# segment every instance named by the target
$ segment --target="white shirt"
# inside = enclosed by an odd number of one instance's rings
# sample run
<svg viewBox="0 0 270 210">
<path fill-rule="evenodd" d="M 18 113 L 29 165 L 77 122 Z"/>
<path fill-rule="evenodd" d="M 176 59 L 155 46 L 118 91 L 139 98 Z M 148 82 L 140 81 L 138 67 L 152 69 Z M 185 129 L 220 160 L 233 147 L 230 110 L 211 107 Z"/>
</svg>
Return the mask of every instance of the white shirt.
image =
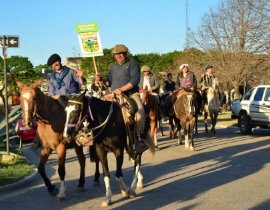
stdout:
<svg viewBox="0 0 270 210">
<path fill-rule="evenodd" d="M 148 77 L 144 77 L 143 86 L 143 88 L 144 90 L 147 85 L 149 90 L 151 87 L 149 81 L 149 75 Z"/>
</svg>

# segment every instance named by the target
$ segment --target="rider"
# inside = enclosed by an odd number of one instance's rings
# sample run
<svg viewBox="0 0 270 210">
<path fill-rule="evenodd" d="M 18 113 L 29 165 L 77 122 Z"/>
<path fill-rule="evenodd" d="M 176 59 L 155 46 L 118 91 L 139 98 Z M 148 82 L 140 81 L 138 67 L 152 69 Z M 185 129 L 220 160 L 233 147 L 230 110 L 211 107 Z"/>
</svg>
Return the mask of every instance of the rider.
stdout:
<svg viewBox="0 0 270 210">
<path fill-rule="evenodd" d="M 207 91 L 209 87 L 212 87 L 212 82 L 215 77 L 215 76 L 216 75 L 212 74 L 212 70 L 213 66 L 211 65 L 207 65 L 205 69 L 206 73 L 201 75 L 201 78 L 199 83 L 202 83 L 202 101 L 203 99 L 201 109 L 203 111 L 205 103 L 206 104 L 208 104 L 207 98 L 206 94 L 207 96 Z"/>
<path fill-rule="evenodd" d="M 82 69 L 78 69 L 77 71 L 61 64 L 61 57 L 57 54 L 52 54 L 49 58 L 47 62 L 47 65 L 53 67 L 54 71 L 51 75 L 49 82 L 49 95 L 66 95 L 66 90 L 68 90 L 70 94 L 76 94 L 80 92 L 80 89 L 82 85 L 86 84 L 86 80 L 83 76 L 83 71 Z"/>
<path fill-rule="evenodd" d="M 175 83 L 176 82 L 172 81 L 172 73 L 168 73 L 167 75 L 167 79 L 163 84 L 163 91 L 162 96 L 163 102 L 164 100 L 168 95 L 172 95 L 172 94 L 175 90 Z"/>
<path fill-rule="evenodd" d="M 108 90 L 107 89 L 107 87 L 103 82 L 103 81 L 102 77 L 100 73 L 97 73 L 95 76 L 95 78 L 93 84 L 91 86 L 91 92 L 92 92 L 94 97 L 98 97 L 99 98 L 104 95 L 104 91 Z"/>
<path fill-rule="evenodd" d="M 142 135 L 146 132 L 144 132 L 146 116 L 144 108 L 138 92 L 138 86 L 140 79 L 140 69 L 139 65 L 136 61 L 131 59 L 127 55 L 128 49 L 124 44 L 120 44 L 115 46 L 112 50 L 112 54 L 113 54 L 116 61 L 110 68 L 108 78 L 109 86 L 111 86 L 111 91 L 118 95 L 124 94 L 130 97 L 136 102 L 138 109 L 136 113 L 135 120 L 137 127 L 137 134 L 138 138 L 137 145 L 140 146 L 145 146 L 144 140 L 146 136 Z"/>
<path fill-rule="evenodd" d="M 150 67 L 146 65 L 144 65 L 143 67 L 142 65 L 141 71 L 142 73 L 140 78 L 139 87 L 141 89 L 145 89 L 146 86 L 148 86 L 148 91 L 153 95 L 154 95 L 159 105 L 160 102 L 159 97 L 159 92 L 160 84 L 158 76 L 156 74 L 152 74 L 150 71 Z"/>
<path fill-rule="evenodd" d="M 197 81 L 195 75 L 189 71 L 189 65 L 187 64 L 183 64 L 179 66 L 180 72 L 177 77 L 176 87 L 177 91 L 175 91 L 172 95 L 171 100 L 171 104 L 169 108 L 172 108 L 175 101 L 176 101 L 179 90 L 184 89 L 185 89 L 185 91 L 194 93 L 194 89 L 195 91 L 197 87 Z M 195 103 L 195 106 L 197 106 L 197 103 Z"/>
</svg>

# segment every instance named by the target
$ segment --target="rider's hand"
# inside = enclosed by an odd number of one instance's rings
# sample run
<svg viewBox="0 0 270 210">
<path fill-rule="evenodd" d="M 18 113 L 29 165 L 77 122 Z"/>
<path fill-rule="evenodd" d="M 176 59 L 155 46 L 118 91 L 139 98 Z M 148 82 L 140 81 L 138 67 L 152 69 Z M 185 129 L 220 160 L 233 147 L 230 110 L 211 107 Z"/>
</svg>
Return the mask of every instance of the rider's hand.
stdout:
<svg viewBox="0 0 270 210">
<path fill-rule="evenodd" d="M 204 77 L 204 74 L 202 74 L 201 77 Z"/>
<path fill-rule="evenodd" d="M 83 76 L 83 71 L 80 67 L 76 72 L 75 70 L 75 75 L 80 78 Z"/>
<path fill-rule="evenodd" d="M 118 95 L 121 95 L 123 92 L 121 88 L 118 88 L 114 90 L 114 93 Z"/>
</svg>

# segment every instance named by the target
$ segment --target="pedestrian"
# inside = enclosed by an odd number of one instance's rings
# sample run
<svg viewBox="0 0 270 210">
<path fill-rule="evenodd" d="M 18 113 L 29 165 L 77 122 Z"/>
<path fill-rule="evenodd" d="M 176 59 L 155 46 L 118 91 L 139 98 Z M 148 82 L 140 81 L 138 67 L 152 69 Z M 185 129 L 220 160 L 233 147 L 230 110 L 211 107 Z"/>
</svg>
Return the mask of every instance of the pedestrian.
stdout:
<svg viewBox="0 0 270 210">
<path fill-rule="evenodd" d="M 67 89 L 70 94 L 75 94 L 79 93 L 82 85 L 86 84 L 86 80 L 83 76 L 83 70 L 80 68 L 77 70 L 72 69 L 64 65 L 64 67 L 61 62 L 61 57 L 57 54 L 52 54 L 49 58 L 47 62 L 47 65 L 53 67 L 54 71 L 51 75 L 49 82 L 49 95 L 66 95 L 66 91 Z"/>
<path fill-rule="evenodd" d="M 154 95 L 159 105 L 160 102 L 159 95 L 160 84 L 158 76 L 150 71 L 150 67 L 146 65 L 144 65 L 143 67 L 142 65 L 141 71 L 142 73 L 140 77 L 139 88 L 141 89 L 145 89 L 146 85 L 148 88 L 147 90 L 153 95 Z"/>
<path fill-rule="evenodd" d="M 135 121 L 137 129 L 137 146 L 144 146 L 145 142 L 144 140 L 146 136 L 142 135 L 144 134 L 146 116 L 143 105 L 138 92 L 139 90 L 138 86 L 140 79 L 140 68 L 138 63 L 134 60 L 127 57 L 128 48 L 124 44 L 120 44 L 115 46 L 112 50 L 112 54 L 114 55 L 115 61 L 109 70 L 108 79 L 109 86 L 111 87 L 111 91 L 118 95 L 124 94 L 132 99 L 136 102 L 138 109 L 137 113 L 136 111 Z"/>
</svg>

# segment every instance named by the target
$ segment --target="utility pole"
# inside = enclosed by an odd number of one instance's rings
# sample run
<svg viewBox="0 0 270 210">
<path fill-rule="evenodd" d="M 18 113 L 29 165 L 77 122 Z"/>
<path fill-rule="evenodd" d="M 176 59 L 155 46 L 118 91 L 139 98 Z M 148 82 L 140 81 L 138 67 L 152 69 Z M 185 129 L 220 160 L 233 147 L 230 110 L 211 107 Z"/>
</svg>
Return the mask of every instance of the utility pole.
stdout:
<svg viewBox="0 0 270 210">
<path fill-rule="evenodd" d="M 188 18 L 188 0 L 186 0 L 186 49 L 189 49 L 190 45 L 189 47 L 189 33 Z"/>
</svg>

